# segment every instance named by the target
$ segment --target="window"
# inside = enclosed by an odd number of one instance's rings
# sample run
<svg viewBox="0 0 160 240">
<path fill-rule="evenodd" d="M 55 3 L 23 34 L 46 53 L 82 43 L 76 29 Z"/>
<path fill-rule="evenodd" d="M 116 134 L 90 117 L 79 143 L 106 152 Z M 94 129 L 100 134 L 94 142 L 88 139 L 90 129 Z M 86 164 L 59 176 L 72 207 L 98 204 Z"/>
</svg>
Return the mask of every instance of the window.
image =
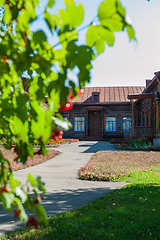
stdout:
<svg viewBox="0 0 160 240">
<path fill-rule="evenodd" d="M 149 110 L 149 126 L 151 126 L 151 110 Z"/>
<path fill-rule="evenodd" d="M 93 92 L 92 95 L 92 101 L 95 102 L 99 102 L 99 92 Z"/>
<path fill-rule="evenodd" d="M 159 119 L 159 111 L 158 104 L 157 102 L 156 109 L 156 127 L 160 126 L 159 125 L 158 123 Z"/>
<path fill-rule="evenodd" d="M 85 130 L 85 117 L 81 116 L 75 116 L 74 119 L 74 132 L 84 132 Z"/>
<path fill-rule="evenodd" d="M 116 117 L 114 116 L 109 116 L 105 117 L 105 132 L 116 132 Z"/>
<path fill-rule="evenodd" d="M 127 131 L 127 130 L 130 131 L 131 125 L 131 117 L 129 116 L 125 116 L 123 117 L 122 118 L 122 132 Z"/>
<path fill-rule="evenodd" d="M 147 113 L 145 113 L 145 126 L 147 126 Z"/>
<path fill-rule="evenodd" d="M 141 126 L 143 126 L 143 115 L 141 115 Z"/>
<path fill-rule="evenodd" d="M 144 121 L 145 119 L 145 126 L 147 126 L 147 114 L 146 112 L 144 116 L 145 117 Z M 146 128 L 145 129 L 146 131 Z"/>
</svg>

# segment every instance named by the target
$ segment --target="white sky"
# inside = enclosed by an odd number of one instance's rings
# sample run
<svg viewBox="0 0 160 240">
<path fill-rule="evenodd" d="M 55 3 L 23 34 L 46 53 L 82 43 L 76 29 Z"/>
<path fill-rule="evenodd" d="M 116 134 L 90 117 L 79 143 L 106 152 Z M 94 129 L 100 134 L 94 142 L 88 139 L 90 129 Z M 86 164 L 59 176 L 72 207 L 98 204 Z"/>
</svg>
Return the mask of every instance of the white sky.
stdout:
<svg viewBox="0 0 160 240">
<path fill-rule="evenodd" d="M 145 85 L 145 80 L 153 78 L 155 72 L 160 70 L 160 59 L 159 55 L 160 47 L 160 0 L 151 0 L 151 2 L 147 2 L 146 0 L 121 0 L 122 4 L 126 9 L 128 14 L 132 20 L 132 24 L 136 32 L 136 36 L 138 41 L 137 43 L 133 42 L 129 43 L 128 37 L 126 32 L 120 33 L 116 33 L 116 39 L 114 47 L 106 47 L 105 53 L 101 54 L 93 63 L 93 69 L 91 73 L 92 77 L 91 82 L 88 86 L 141 86 Z M 99 3 L 102 2 L 99 0 L 76 0 L 76 3 L 83 3 L 85 10 L 85 17 L 83 25 L 90 22 L 97 13 Z M 56 41 L 50 34 L 45 25 L 41 22 L 37 23 L 31 29 L 39 29 L 43 27 L 46 31 L 48 36 L 48 41 L 54 44 Z M 64 8 L 63 0 L 57 0 L 54 9 L 60 8 Z M 85 31 L 81 33 L 80 40 L 83 43 L 85 40 Z M 45 1 L 42 1 L 42 5 L 43 5 Z"/>
</svg>

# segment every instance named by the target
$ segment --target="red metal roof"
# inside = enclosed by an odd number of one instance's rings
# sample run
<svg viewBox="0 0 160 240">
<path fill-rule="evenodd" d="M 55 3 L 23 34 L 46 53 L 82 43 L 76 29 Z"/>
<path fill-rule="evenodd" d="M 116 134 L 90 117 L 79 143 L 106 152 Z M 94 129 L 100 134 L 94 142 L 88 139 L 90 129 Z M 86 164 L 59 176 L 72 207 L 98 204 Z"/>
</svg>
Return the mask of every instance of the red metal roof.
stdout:
<svg viewBox="0 0 160 240">
<path fill-rule="evenodd" d="M 128 86 L 130 87 L 88 87 L 84 88 L 84 93 L 82 96 L 78 96 L 78 98 L 72 100 L 73 103 L 93 103 L 92 98 L 92 93 L 95 92 L 99 92 L 99 103 L 106 103 L 127 102 L 131 101 L 126 97 L 130 94 L 140 94 L 144 91 L 145 87 L 143 86 L 132 87 Z"/>
</svg>

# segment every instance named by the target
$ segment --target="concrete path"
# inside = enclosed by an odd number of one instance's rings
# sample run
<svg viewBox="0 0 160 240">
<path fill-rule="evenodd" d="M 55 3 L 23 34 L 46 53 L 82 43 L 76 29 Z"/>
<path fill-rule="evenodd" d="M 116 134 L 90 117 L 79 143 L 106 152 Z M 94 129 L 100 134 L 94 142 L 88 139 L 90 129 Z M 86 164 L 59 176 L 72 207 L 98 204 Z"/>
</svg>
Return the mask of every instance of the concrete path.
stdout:
<svg viewBox="0 0 160 240">
<path fill-rule="evenodd" d="M 126 183 L 118 182 L 97 182 L 78 180 L 78 169 L 79 169 L 87 164 L 93 154 L 101 150 L 115 150 L 114 145 L 107 142 L 87 141 L 81 141 L 75 143 L 67 144 L 58 148 L 61 153 L 54 158 L 39 165 L 15 172 L 15 177 L 23 183 L 25 183 L 28 173 L 32 173 L 36 177 L 41 176 L 47 190 L 43 204 L 47 212 L 48 216 L 51 216 L 64 211 L 68 211 L 91 202 L 91 201 L 95 200 L 104 195 L 112 190 L 121 188 L 126 185 Z M 20 222 L 15 220 L 12 213 L 8 214 L 9 213 L 0 209 L 0 235 L 10 232 L 14 231 L 20 226 Z"/>
</svg>

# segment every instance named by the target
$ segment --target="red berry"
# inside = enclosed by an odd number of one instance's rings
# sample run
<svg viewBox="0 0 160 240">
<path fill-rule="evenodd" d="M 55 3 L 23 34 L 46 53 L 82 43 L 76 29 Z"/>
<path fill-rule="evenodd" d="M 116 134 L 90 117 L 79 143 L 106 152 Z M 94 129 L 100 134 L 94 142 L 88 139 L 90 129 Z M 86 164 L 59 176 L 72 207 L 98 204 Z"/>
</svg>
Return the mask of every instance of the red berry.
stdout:
<svg viewBox="0 0 160 240">
<path fill-rule="evenodd" d="M 39 200 L 37 199 L 36 198 L 34 202 L 35 204 L 35 205 L 39 203 Z"/>
<path fill-rule="evenodd" d="M 13 211 L 15 219 L 16 218 L 18 218 L 21 212 L 21 210 L 15 209 Z"/>
<path fill-rule="evenodd" d="M 45 196 L 41 195 L 41 199 L 43 202 L 44 198 L 44 197 Z"/>
<path fill-rule="evenodd" d="M 28 40 L 24 40 L 23 42 L 26 47 L 27 41 Z"/>
<path fill-rule="evenodd" d="M 58 139 L 61 140 L 62 140 L 63 135 L 63 131 L 60 131 L 58 135 Z"/>
<path fill-rule="evenodd" d="M 7 58 L 7 56 L 5 54 L 3 57 L 3 60 L 6 60 Z"/>
<path fill-rule="evenodd" d="M 2 63 L 5 64 L 7 63 L 7 56 L 4 55 L 3 58 Z"/>
<path fill-rule="evenodd" d="M 52 139 L 56 140 L 56 133 L 54 132 L 53 131 L 51 135 Z"/>
<path fill-rule="evenodd" d="M 18 147 L 15 147 L 14 150 L 15 153 L 18 153 Z"/>
<path fill-rule="evenodd" d="M 18 159 L 18 157 L 15 157 L 14 160 L 16 163 Z"/>
<path fill-rule="evenodd" d="M 63 105 L 63 103 L 59 109 L 59 112 L 64 112 L 73 108 L 73 104 L 69 102 L 67 102 L 66 105 Z"/>
<path fill-rule="evenodd" d="M 26 34 L 25 32 L 24 37 L 27 38 L 27 33 Z"/>
<path fill-rule="evenodd" d="M 84 91 L 84 89 L 82 89 L 79 91 L 79 95 L 83 95 Z"/>
<path fill-rule="evenodd" d="M 4 192 L 8 193 L 8 191 L 5 185 L 4 185 L 1 190 L 2 194 Z"/>
<path fill-rule="evenodd" d="M 58 136 L 62 136 L 63 135 L 63 131 L 60 131 L 58 135 Z"/>
<path fill-rule="evenodd" d="M 70 100 L 74 99 L 74 97 L 73 93 L 71 93 L 70 92 L 69 97 Z"/>
<path fill-rule="evenodd" d="M 32 226 L 36 227 L 34 228 L 37 229 L 38 229 L 38 221 L 39 220 L 35 219 L 32 215 L 28 220 L 26 224 L 27 227 Z"/>
<path fill-rule="evenodd" d="M 58 136 L 58 139 L 61 140 L 62 140 L 62 136 Z"/>
</svg>

